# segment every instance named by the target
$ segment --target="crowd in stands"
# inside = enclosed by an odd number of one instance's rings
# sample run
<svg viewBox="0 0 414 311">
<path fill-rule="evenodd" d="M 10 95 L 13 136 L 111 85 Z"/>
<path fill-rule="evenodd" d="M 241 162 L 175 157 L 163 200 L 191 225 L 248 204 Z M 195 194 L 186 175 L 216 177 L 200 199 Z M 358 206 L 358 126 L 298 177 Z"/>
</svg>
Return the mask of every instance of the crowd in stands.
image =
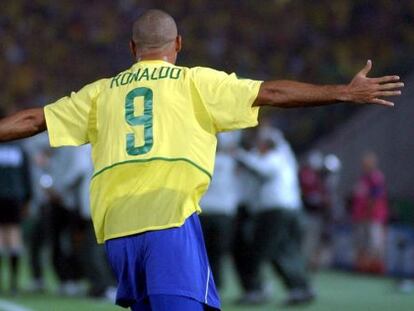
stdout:
<svg viewBox="0 0 414 311">
<path fill-rule="evenodd" d="M 0 88 L 3 108 L 43 105 L 101 77 L 111 76 L 129 66 L 132 60 L 127 47 L 132 22 L 144 9 L 153 7 L 165 9 L 177 19 L 180 33 L 184 36 L 184 47 L 178 63 L 189 66 L 205 65 L 228 71 L 234 71 L 243 76 L 261 79 L 274 78 L 293 78 L 305 81 L 320 82 L 347 82 L 369 57 L 374 61 L 375 74 L 396 71 L 403 74 L 414 67 L 414 3 L 409 0 L 399 1 L 397 6 L 393 1 L 385 0 L 344 1 L 338 0 L 294 1 L 284 0 L 264 1 L 259 4 L 255 1 L 245 0 L 220 1 L 216 0 L 174 0 L 170 1 L 150 0 L 137 1 L 133 0 L 90 0 L 79 2 L 65 0 L 59 1 L 37 0 L 29 1 L 17 0 L 3 2 L 0 14 L 0 34 L 2 38 L 0 66 L 2 77 Z M 276 113 L 280 117 L 279 124 L 293 143 L 294 149 L 302 151 L 317 137 L 326 132 L 351 113 L 352 109 L 343 107 L 335 107 L 330 109 Z"/>
</svg>

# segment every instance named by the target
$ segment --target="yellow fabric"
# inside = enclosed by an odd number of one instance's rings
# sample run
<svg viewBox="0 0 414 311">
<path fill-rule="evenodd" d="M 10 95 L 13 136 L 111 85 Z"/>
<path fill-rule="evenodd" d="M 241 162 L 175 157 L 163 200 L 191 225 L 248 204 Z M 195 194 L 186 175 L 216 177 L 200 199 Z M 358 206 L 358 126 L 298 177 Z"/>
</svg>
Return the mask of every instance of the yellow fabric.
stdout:
<svg viewBox="0 0 414 311">
<path fill-rule="evenodd" d="M 161 61 L 141 61 L 113 78 L 100 80 L 84 87 L 78 92 L 45 107 L 45 113 L 50 142 L 53 147 L 91 143 L 95 173 L 91 183 L 91 201 L 92 217 L 98 242 L 101 243 L 108 239 L 147 231 L 181 226 L 189 215 L 200 211 L 198 203 L 209 184 L 214 165 L 217 132 L 248 127 L 257 125 L 258 108 L 251 107 L 258 93 L 261 82 L 247 79 L 238 79 L 236 75 L 200 67 L 190 68 L 180 67 Z"/>
</svg>

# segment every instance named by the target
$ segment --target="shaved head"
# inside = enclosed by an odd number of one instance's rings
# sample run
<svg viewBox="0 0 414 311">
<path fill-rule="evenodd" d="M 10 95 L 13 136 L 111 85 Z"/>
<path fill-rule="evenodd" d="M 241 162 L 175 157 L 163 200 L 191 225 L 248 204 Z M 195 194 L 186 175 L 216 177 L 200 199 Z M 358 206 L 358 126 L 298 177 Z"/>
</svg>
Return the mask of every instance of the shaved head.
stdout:
<svg viewBox="0 0 414 311">
<path fill-rule="evenodd" d="M 153 51 L 160 51 L 167 47 L 175 41 L 178 35 L 177 26 L 173 18 L 166 12 L 159 10 L 152 9 L 145 12 L 136 20 L 133 26 L 133 33 L 132 40 L 135 44 L 138 51 L 142 53 Z"/>
</svg>

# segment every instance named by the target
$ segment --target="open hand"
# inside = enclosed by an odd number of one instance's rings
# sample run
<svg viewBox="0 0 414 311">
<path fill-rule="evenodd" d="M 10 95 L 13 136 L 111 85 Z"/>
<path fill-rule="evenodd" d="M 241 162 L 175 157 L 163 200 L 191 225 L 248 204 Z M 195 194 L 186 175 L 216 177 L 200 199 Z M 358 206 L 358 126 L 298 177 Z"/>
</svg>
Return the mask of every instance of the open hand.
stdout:
<svg viewBox="0 0 414 311">
<path fill-rule="evenodd" d="M 372 62 L 368 59 L 366 66 L 359 72 L 355 76 L 346 88 L 345 100 L 360 103 L 378 104 L 388 106 L 394 106 L 394 103 L 383 99 L 385 97 L 396 96 L 401 95 L 401 88 L 404 87 L 404 83 L 399 82 L 400 78 L 399 76 L 386 76 L 374 78 L 368 78 L 367 76 L 372 67 Z"/>
</svg>

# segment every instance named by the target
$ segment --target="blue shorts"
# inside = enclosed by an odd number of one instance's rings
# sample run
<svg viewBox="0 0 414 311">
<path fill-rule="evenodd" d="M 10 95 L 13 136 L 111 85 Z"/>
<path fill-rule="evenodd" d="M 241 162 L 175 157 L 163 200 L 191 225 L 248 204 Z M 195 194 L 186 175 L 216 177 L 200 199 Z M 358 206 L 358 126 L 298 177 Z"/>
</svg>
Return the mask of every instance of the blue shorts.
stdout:
<svg viewBox="0 0 414 311">
<path fill-rule="evenodd" d="M 220 309 L 220 301 L 209 264 L 200 222 L 197 214 L 192 214 L 181 227 L 154 231 L 108 240 L 105 244 L 108 258 L 117 278 L 118 284 L 116 303 L 124 307 L 129 307 L 140 303 L 144 300 L 148 300 L 148 295 L 171 295 L 188 297 L 196 300 L 213 308 Z"/>
</svg>

